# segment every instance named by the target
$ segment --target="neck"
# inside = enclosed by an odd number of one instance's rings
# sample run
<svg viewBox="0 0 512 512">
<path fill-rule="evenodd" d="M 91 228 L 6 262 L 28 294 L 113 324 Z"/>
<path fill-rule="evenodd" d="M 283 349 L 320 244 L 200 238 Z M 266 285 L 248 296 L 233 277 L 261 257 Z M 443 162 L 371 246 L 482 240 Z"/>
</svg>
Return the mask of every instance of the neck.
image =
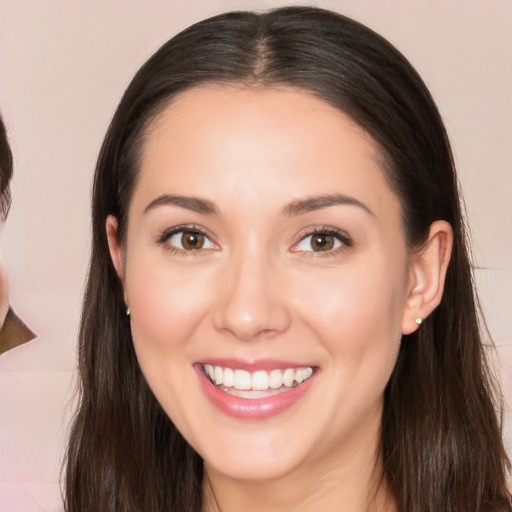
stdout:
<svg viewBox="0 0 512 512">
<path fill-rule="evenodd" d="M 321 510 L 327 512 L 343 510 L 345 512 L 395 512 L 396 510 L 384 477 L 380 456 L 375 456 L 377 443 L 371 443 L 376 448 L 373 452 L 368 450 L 368 444 L 362 442 L 346 453 L 346 457 L 341 457 L 339 452 L 327 458 L 324 456 L 316 461 L 312 461 L 279 478 L 268 480 L 248 481 L 232 479 L 216 472 L 213 468 L 205 464 L 205 478 L 203 484 L 205 500 L 202 512 L 232 512 L 242 510 L 248 512 L 265 510 L 270 511 L 292 510 L 296 512 L 309 512 Z"/>
</svg>

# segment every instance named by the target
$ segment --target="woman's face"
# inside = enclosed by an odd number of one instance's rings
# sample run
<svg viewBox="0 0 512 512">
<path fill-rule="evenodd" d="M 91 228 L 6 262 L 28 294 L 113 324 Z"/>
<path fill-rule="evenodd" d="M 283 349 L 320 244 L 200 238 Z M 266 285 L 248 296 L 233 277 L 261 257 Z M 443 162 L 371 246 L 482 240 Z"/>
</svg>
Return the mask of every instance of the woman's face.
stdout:
<svg viewBox="0 0 512 512">
<path fill-rule="evenodd" d="M 207 471 L 237 479 L 267 479 L 312 469 L 317 465 L 374 457 L 383 406 L 383 392 L 393 369 L 399 347 L 409 288 L 409 255 L 402 231 L 399 200 L 389 186 L 378 164 L 379 156 L 370 137 L 349 118 L 320 99 L 292 89 L 255 90 L 214 86 L 193 89 L 179 95 L 152 124 L 143 151 L 140 169 L 129 210 L 124 262 L 115 241 L 115 221 L 109 220 L 111 245 L 130 311 L 133 339 L 140 366 L 155 396 L 177 428 L 205 460 Z"/>
</svg>

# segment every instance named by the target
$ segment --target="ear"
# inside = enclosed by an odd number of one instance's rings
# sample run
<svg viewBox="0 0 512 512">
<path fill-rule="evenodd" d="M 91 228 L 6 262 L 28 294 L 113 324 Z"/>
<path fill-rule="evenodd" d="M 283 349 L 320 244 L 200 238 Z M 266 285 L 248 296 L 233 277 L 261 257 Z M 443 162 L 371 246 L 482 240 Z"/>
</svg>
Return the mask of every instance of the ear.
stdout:
<svg viewBox="0 0 512 512">
<path fill-rule="evenodd" d="M 453 231 L 451 225 L 445 221 L 436 221 L 431 225 L 427 242 L 417 251 L 412 253 L 410 259 L 409 278 L 408 287 L 402 322 L 402 334 L 410 334 L 418 329 L 419 325 L 440 303 L 443 295 L 446 274 L 450 259 L 453 245 Z"/>
<path fill-rule="evenodd" d="M 118 236 L 118 222 L 116 217 L 109 215 L 106 221 L 106 231 L 110 255 L 112 260 L 113 265 L 120 281 L 124 288 L 124 256 L 123 249 Z"/>
</svg>

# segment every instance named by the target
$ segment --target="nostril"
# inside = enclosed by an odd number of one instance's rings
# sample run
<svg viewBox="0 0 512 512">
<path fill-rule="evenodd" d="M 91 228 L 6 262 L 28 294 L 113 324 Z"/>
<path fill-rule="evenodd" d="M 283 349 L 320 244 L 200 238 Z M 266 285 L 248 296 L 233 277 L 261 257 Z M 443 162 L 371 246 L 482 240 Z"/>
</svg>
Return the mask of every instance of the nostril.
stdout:
<svg viewBox="0 0 512 512">
<path fill-rule="evenodd" d="M 219 308 L 214 315 L 214 325 L 217 330 L 226 332 L 243 341 L 258 340 L 263 340 L 271 338 L 277 334 L 286 330 L 289 325 L 289 319 L 284 307 L 280 310 L 276 307 L 270 308 L 263 312 L 260 305 L 259 309 L 254 309 L 251 313 L 238 311 L 233 308 Z"/>
</svg>

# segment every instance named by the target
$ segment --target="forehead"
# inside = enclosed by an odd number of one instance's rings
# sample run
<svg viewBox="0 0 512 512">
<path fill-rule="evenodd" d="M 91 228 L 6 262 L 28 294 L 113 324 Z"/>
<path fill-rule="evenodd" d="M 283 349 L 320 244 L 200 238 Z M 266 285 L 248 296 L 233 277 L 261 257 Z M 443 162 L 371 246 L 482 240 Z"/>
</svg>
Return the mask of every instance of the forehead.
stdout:
<svg viewBox="0 0 512 512">
<path fill-rule="evenodd" d="M 292 88 L 245 88 L 215 85 L 196 87 L 181 93 L 159 114 L 148 128 L 142 153 L 140 172 L 136 189 L 149 200 L 151 195 L 164 192 L 187 193 L 210 197 L 212 193 L 235 193 L 249 201 L 263 195 L 268 199 L 338 192 L 367 195 L 374 187 L 388 188 L 380 163 L 381 158 L 372 137 L 343 112 L 309 93 Z M 215 183 L 223 186 L 215 189 Z M 379 200 L 380 191 L 374 199 Z"/>
<path fill-rule="evenodd" d="M 183 134 L 184 130 L 199 130 L 203 127 L 208 130 L 212 121 L 221 128 L 224 122 L 234 129 L 239 128 L 260 127 L 269 130 L 284 128 L 293 136 L 305 135 L 311 137 L 311 128 L 316 127 L 324 129 L 332 128 L 334 124 L 343 125 L 343 131 L 348 131 L 364 139 L 374 157 L 378 153 L 377 145 L 370 135 L 344 112 L 311 92 L 293 87 L 281 86 L 272 87 L 225 85 L 213 83 L 194 87 L 178 94 L 169 102 L 148 126 L 145 139 L 150 140 L 163 130 L 167 130 L 168 134 Z M 323 130 L 317 134 L 324 138 L 330 136 L 327 131 Z M 340 133 L 333 132 L 334 137 Z"/>
</svg>

